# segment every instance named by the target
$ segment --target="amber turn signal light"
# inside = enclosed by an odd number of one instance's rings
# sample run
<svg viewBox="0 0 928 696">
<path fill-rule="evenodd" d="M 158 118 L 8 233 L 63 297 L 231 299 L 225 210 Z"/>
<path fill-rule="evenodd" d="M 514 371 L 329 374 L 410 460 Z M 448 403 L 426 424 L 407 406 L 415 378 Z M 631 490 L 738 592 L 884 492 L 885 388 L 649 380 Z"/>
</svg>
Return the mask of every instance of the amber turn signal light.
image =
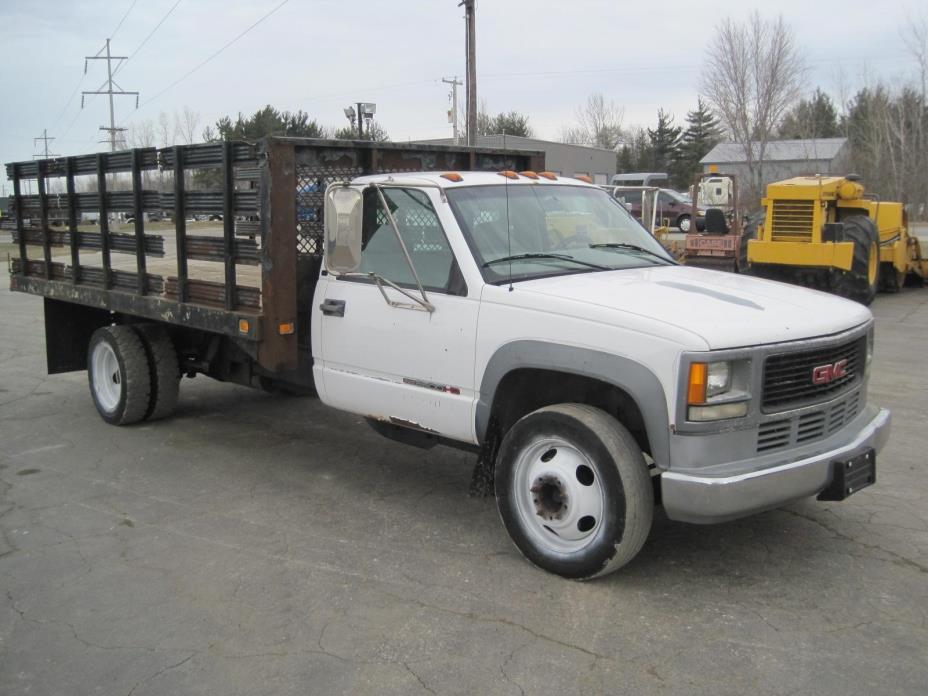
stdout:
<svg viewBox="0 0 928 696">
<path fill-rule="evenodd" d="M 688 385 L 688 404 L 704 404 L 706 399 L 708 376 L 708 363 L 693 363 L 690 365 Z"/>
</svg>

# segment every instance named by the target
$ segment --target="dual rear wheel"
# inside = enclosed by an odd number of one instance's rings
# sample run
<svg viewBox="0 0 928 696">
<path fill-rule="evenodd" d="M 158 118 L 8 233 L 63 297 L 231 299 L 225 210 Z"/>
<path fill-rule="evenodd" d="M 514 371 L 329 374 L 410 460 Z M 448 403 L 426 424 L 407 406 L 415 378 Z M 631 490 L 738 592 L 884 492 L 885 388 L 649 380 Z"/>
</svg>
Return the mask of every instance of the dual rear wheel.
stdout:
<svg viewBox="0 0 928 696">
<path fill-rule="evenodd" d="M 177 357 L 173 342 L 165 330 L 156 324 L 106 326 L 98 329 L 91 338 L 88 350 L 88 377 L 91 394 L 97 411 L 104 420 L 115 425 L 127 425 L 148 419 L 153 420 L 170 416 L 177 403 L 180 377 Z"/>
</svg>

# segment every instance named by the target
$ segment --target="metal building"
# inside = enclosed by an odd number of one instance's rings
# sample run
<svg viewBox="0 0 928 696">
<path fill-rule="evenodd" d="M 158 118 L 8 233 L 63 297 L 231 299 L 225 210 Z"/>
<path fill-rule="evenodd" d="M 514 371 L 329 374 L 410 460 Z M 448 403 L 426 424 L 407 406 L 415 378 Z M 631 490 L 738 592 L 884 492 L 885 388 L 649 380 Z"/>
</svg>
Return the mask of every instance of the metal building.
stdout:
<svg viewBox="0 0 928 696">
<path fill-rule="evenodd" d="M 772 182 L 798 176 L 824 174 L 846 174 L 850 159 L 850 150 L 847 138 L 824 138 L 771 141 L 767 143 L 764 155 L 763 187 Z M 749 180 L 744 147 L 738 143 L 719 143 L 700 160 L 704 172 L 716 171 L 735 174 L 744 181 Z M 759 156 L 757 144 L 752 142 L 755 157 Z"/>
<path fill-rule="evenodd" d="M 480 147 L 543 151 L 545 155 L 546 170 L 565 176 L 589 175 L 594 179 L 594 183 L 605 185 L 609 183 L 617 168 L 617 153 L 612 150 L 511 135 L 500 134 L 498 135 L 478 136 L 476 145 Z M 427 144 L 439 144 L 452 145 L 455 141 L 451 138 L 417 141 Z"/>
</svg>

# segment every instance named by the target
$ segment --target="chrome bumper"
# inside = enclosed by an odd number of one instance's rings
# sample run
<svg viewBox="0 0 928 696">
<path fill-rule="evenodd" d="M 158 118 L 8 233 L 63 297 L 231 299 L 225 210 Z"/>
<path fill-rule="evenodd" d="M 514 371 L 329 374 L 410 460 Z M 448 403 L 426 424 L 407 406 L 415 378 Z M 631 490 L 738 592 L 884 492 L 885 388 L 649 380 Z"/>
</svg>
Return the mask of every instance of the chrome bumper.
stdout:
<svg viewBox="0 0 928 696">
<path fill-rule="evenodd" d="M 795 461 L 747 473 L 722 477 L 707 477 L 669 471 L 661 475 L 662 502 L 668 517 L 675 520 L 703 524 L 722 522 L 773 508 L 797 499 L 818 494 L 831 482 L 833 461 L 852 457 L 870 448 L 880 451 L 887 441 L 890 431 L 891 416 L 889 410 L 881 409 L 849 442 L 831 450 Z"/>
</svg>

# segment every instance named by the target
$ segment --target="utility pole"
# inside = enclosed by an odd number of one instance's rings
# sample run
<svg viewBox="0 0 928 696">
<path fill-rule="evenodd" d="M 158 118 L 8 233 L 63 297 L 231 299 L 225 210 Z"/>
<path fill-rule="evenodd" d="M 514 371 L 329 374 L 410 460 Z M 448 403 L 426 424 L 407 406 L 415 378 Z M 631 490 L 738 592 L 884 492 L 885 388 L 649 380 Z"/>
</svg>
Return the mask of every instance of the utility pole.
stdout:
<svg viewBox="0 0 928 696">
<path fill-rule="evenodd" d="M 456 145 L 458 142 L 458 117 L 457 94 L 457 86 L 463 86 L 464 83 L 458 80 L 455 75 L 452 79 L 442 78 L 442 82 L 451 85 L 451 95 L 452 107 L 451 111 L 453 128 L 453 138 Z"/>
<path fill-rule="evenodd" d="M 475 0 L 463 0 L 458 4 L 465 6 L 466 30 L 466 48 L 467 70 L 466 78 L 467 86 L 467 145 L 472 146 L 476 145 L 477 100 L 476 95 L 476 66 L 475 43 Z"/>
<path fill-rule="evenodd" d="M 99 50 L 96 56 L 86 56 L 84 73 L 87 74 L 88 60 L 107 60 L 107 79 L 97 91 L 82 91 L 81 109 L 84 105 L 84 96 L 89 95 L 105 94 L 109 96 L 109 113 L 110 127 L 100 126 L 100 130 L 108 131 L 111 151 L 116 151 L 117 140 L 116 136 L 117 132 L 125 131 L 125 128 L 117 128 L 115 124 L 114 104 L 113 95 L 134 95 L 136 99 L 136 108 L 138 108 L 139 92 L 135 91 L 125 91 L 113 81 L 113 71 L 112 61 L 117 61 L 117 68 L 121 61 L 129 59 L 125 56 L 112 56 L 110 50 L 110 39 L 106 39 L 105 56 L 101 54 L 104 49 Z"/>
<path fill-rule="evenodd" d="M 45 159 L 60 156 L 49 152 L 49 141 L 53 140 L 56 138 L 47 136 L 47 129 L 43 129 L 43 136 L 34 137 L 34 147 L 38 140 L 44 141 L 44 155 L 41 154 L 33 155 L 33 158 L 43 157 Z"/>
</svg>

